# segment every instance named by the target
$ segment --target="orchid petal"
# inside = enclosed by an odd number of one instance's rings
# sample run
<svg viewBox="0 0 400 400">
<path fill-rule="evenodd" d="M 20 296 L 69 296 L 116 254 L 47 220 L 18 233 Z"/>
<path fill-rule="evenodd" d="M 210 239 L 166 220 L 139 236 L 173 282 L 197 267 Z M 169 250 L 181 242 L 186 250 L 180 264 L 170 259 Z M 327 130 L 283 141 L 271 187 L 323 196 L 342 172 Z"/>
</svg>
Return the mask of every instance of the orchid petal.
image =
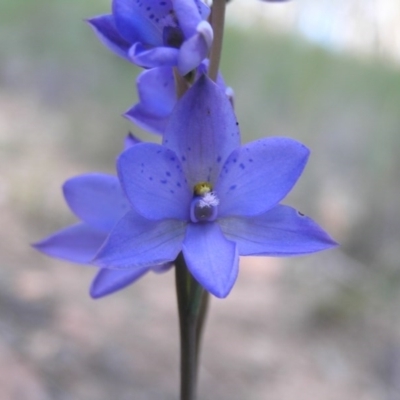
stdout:
<svg viewBox="0 0 400 400">
<path fill-rule="evenodd" d="M 137 86 L 140 103 L 149 113 L 162 117 L 166 117 L 170 115 L 177 100 L 173 71 L 171 67 L 159 67 L 144 71 L 137 77 Z"/>
<path fill-rule="evenodd" d="M 179 53 L 177 62 L 177 66 L 179 73 L 183 76 L 187 74 L 194 69 L 206 58 L 210 48 L 204 35 L 200 33 L 196 33 L 182 44 Z M 208 24 L 207 22 L 203 21 L 204 23 Z"/>
<path fill-rule="evenodd" d="M 94 264 L 102 267 L 124 269 L 144 267 L 152 267 L 156 265 L 168 263 L 175 260 L 180 251 L 186 227 L 186 223 L 181 221 L 172 219 L 157 221 L 152 221 L 144 218 L 133 210 L 125 215 L 117 224 L 100 250 L 93 261 Z"/>
<path fill-rule="evenodd" d="M 145 71 L 140 74 L 137 80 L 137 85 L 140 102 L 127 111 L 124 116 L 144 129 L 155 133 L 162 134 L 165 130 L 168 119 L 177 100 L 172 67 L 162 67 L 158 68 L 154 68 Z"/>
<path fill-rule="evenodd" d="M 141 140 L 135 136 L 135 135 L 130 132 L 129 132 L 124 141 L 124 150 L 126 150 L 139 143 L 141 143 Z"/>
<path fill-rule="evenodd" d="M 132 61 L 136 64 L 143 67 L 147 68 L 164 67 L 172 67 L 177 65 L 177 62 L 179 53 L 179 49 L 171 47 L 160 46 L 149 49 L 145 47 L 140 43 L 135 43 L 129 51 L 129 56 Z"/>
<path fill-rule="evenodd" d="M 148 109 L 146 109 L 139 103 L 128 110 L 124 115 L 128 119 L 142 128 L 148 131 L 158 134 L 163 134 L 166 128 L 169 118 L 169 116 L 163 117 L 149 113 Z"/>
<path fill-rule="evenodd" d="M 132 44 L 121 37 L 116 28 L 113 16 L 109 14 L 105 15 L 102 15 L 88 19 L 87 21 L 92 28 L 94 32 L 101 42 L 108 48 L 116 54 L 120 56 L 129 60 L 128 51 Z"/>
<path fill-rule="evenodd" d="M 240 255 L 288 256 L 298 255 L 312 253 L 328 249 L 337 246 L 337 243 L 317 224 L 310 218 L 305 216 L 289 206 L 279 205 L 264 213 L 256 216 L 248 217 L 231 217 L 220 219 L 218 222 L 225 236 L 230 240 L 236 242 L 238 249 Z"/>
<path fill-rule="evenodd" d="M 194 0 L 198 8 L 200 14 L 203 20 L 207 20 L 210 14 L 211 10 L 209 6 L 207 6 L 203 0 Z"/>
<path fill-rule="evenodd" d="M 202 19 L 198 6 L 193 0 L 190 1 L 186 0 L 173 0 L 173 7 L 175 14 L 178 19 L 180 28 L 181 28 L 186 38 L 193 35 L 196 31 L 196 27 Z"/>
<path fill-rule="evenodd" d="M 70 179 L 66 181 L 63 187 L 64 196 L 69 206 L 76 216 L 89 225 L 105 232 L 109 232 L 120 218 L 131 208 L 123 193 L 117 177 L 104 174 L 96 174 L 94 173 L 81 175 Z"/>
<path fill-rule="evenodd" d="M 98 272 L 91 285 L 90 292 L 91 297 L 95 299 L 100 298 L 113 293 L 122 289 L 126 287 L 134 282 L 140 278 L 151 269 L 148 267 L 141 267 L 132 269 L 124 270 L 115 270 L 103 268 Z"/>
<path fill-rule="evenodd" d="M 310 151 L 302 144 L 292 139 L 277 137 L 257 140 L 239 148 L 231 154 L 224 165 L 219 181 L 215 187 L 215 191 L 220 199 L 219 216 L 244 215 L 250 216 L 262 213 L 272 208 L 288 194 L 300 176 L 306 164 Z"/>
<path fill-rule="evenodd" d="M 121 154 L 117 162 L 117 167 L 122 186 L 124 188 L 126 195 L 133 206 L 142 216 L 152 220 L 171 218 L 185 220 L 189 219 L 189 211 L 192 194 L 187 185 L 185 177 L 182 171 L 181 163 L 177 158 L 174 152 L 161 145 L 150 143 L 140 143 L 129 149 Z"/>
<path fill-rule="evenodd" d="M 164 135 L 163 144 L 174 151 L 182 162 L 182 166 L 191 188 L 200 181 L 207 181 L 211 183 L 215 183 L 220 172 L 223 164 L 231 152 L 240 145 L 240 138 L 235 116 L 232 107 L 223 90 L 216 85 L 204 75 L 186 93 L 177 104 L 172 113 Z"/>
<path fill-rule="evenodd" d="M 162 27 L 172 18 L 170 12 L 172 11 L 171 0 L 166 0 L 161 2 L 129 0 L 113 0 L 112 7 L 113 14 L 116 26 L 121 35 L 130 43 L 141 42 L 154 46 L 158 46 L 162 45 Z"/>
<path fill-rule="evenodd" d="M 198 223 L 196 224 L 189 224 L 182 247 L 184 258 L 190 271 L 196 280 L 209 292 L 220 298 L 226 297 L 229 293 L 236 280 L 238 272 L 238 254 L 235 243 L 225 238 L 218 224 L 214 223 Z"/>
<path fill-rule="evenodd" d="M 76 263 L 83 264 L 88 264 L 93 258 L 105 240 L 107 235 L 99 230 L 95 229 L 84 223 L 79 223 L 66 228 L 65 228 L 42 240 L 32 245 L 34 248 L 49 256 Z"/>
<path fill-rule="evenodd" d="M 200 78 L 202 75 L 206 75 L 208 73 L 209 63 L 209 59 L 207 58 L 202 61 L 202 63 L 197 67 L 196 72 L 196 80 Z M 224 90 L 229 100 L 229 96 L 226 92 L 227 88 L 223 77 L 221 73 L 219 72 L 218 71 L 216 82 L 217 86 L 218 86 L 223 90 Z M 229 88 L 232 93 L 234 89 Z"/>
<path fill-rule="evenodd" d="M 155 266 L 154 265 L 151 269 L 154 273 L 159 274 L 160 274 L 164 273 L 168 271 L 174 266 L 174 262 L 167 262 L 169 263 L 162 264 Z"/>
</svg>

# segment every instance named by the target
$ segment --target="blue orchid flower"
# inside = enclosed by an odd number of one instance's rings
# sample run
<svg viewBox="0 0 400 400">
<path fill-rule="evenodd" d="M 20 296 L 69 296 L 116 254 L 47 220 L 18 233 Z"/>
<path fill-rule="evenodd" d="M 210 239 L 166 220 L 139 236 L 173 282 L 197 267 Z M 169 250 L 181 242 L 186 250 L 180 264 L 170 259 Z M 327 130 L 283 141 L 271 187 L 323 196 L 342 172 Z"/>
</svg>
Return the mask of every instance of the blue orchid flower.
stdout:
<svg viewBox="0 0 400 400">
<path fill-rule="evenodd" d="M 147 68 L 166 66 L 176 66 L 180 74 L 185 75 L 194 69 L 206 58 L 211 46 L 213 38 L 213 32 L 211 26 L 207 21 L 211 9 L 200 0 L 112 0 L 112 14 L 101 15 L 87 20 L 101 41 L 111 50 L 118 55 L 140 66 Z"/>
<path fill-rule="evenodd" d="M 177 101 L 177 97 L 174 76 L 172 67 L 159 67 L 144 71 L 138 76 L 136 80 L 139 102 L 129 109 L 124 115 L 128 119 L 142 128 L 148 131 L 159 134 L 163 134 L 165 130 L 170 116 Z M 221 74 L 218 74 L 216 83 L 225 91 L 229 99 L 233 102 L 233 90 L 226 86 Z M 194 80 L 196 80 L 201 76 L 207 72 L 208 64 L 208 60 L 204 60 L 195 70 Z"/>
<path fill-rule="evenodd" d="M 171 116 L 161 145 L 150 143 L 140 143 L 122 153 L 116 163 L 122 187 L 131 207 L 113 229 L 95 258 L 94 263 L 100 267 L 126 271 L 142 270 L 148 266 L 163 265 L 174 261 L 181 251 L 192 275 L 205 289 L 220 298 L 227 296 L 237 278 L 239 255 L 290 256 L 316 252 L 336 246 L 335 241 L 312 220 L 288 206 L 278 204 L 292 188 L 303 171 L 310 151 L 302 144 L 294 140 L 280 137 L 263 139 L 241 146 L 239 130 L 232 107 L 224 92 L 204 75 L 179 101 Z M 80 205 L 83 219 L 87 206 L 83 197 Z"/>
<path fill-rule="evenodd" d="M 49 256 L 80 264 L 90 264 L 98 251 L 115 225 L 131 207 L 122 190 L 117 176 L 94 173 L 81 175 L 70 179 L 63 184 L 63 194 L 68 205 L 81 222 L 65 228 L 34 244 L 33 247 Z M 90 293 L 93 298 L 103 297 L 129 285 L 149 271 L 162 272 L 168 269 L 172 264 L 168 264 L 124 270 L 100 269 L 91 284 Z M 125 148 L 128 148 L 139 142 L 133 135 L 128 135 L 125 141 Z"/>
</svg>

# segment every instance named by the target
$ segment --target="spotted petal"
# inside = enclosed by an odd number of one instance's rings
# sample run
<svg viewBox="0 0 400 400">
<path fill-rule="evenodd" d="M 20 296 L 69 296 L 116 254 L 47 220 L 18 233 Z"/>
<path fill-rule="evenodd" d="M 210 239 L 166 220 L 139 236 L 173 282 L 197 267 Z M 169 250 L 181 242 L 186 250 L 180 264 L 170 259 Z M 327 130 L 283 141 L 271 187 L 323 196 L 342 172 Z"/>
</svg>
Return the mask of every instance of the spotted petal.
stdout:
<svg viewBox="0 0 400 400">
<path fill-rule="evenodd" d="M 198 223 L 196 224 L 189 224 L 183 244 L 182 249 L 185 260 L 190 271 L 196 280 L 208 291 L 218 297 L 222 298 L 227 296 L 236 280 L 238 272 L 238 255 L 235 243 L 225 238 L 221 231 L 220 227 L 215 223 Z"/>
<path fill-rule="evenodd" d="M 92 227 L 107 233 L 111 230 L 116 223 L 130 208 L 129 203 L 123 193 L 117 177 L 110 175 L 93 173 L 78 176 L 70 179 L 64 184 L 63 189 L 65 198 L 69 206 L 76 216 Z"/>
<path fill-rule="evenodd" d="M 291 256 L 312 253 L 328 249 L 337 246 L 336 242 L 320 227 L 310 218 L 301 214 L 291 207 L 282 205 L 278 205 L 265 213 L 251 217 L 231 217 L 220 219 L 218 222 L 225 236 L 230 240 L 236 242 L 240 255 L 286 256 Z"/>
<path fill-rule="evenodd" d="M 63 229 L 44 239 L 32 245 L 34 248 L 49 256 L 76 263 L 83 264 L 88 264 L 93 258 L 105 240 L 106 240 L 107 234 L 95 229 L 84 223 L 79 223 Z"/>
<path fill-rule="evenodd" d="M 219 217 L 235 215 L 251 216 L 262 213 L 272 208 L 285 197 L 292 188 L 301 174 L 307 162 L 309 151 L 303 144 L 291 139 L 278 137 L 258 140 L 241 147 L 233 152 L 225 163 L 215 190 L 220 199 Z"/>
<path fill-rule="evenodd" d="M 187 185 L 180 162 L 172 151 L 163 146 L 151 143 L 140 143 L 125 151 L 119 158 L 117 164 L 118 171 L 122 185 L 127 196 L 133 207 L 144 217 L 154 220 L 167 218 L 171 218 L 183 220 L 188 220 L 189 216 L 190 203 L 192 194 Z"/>
<path fill-rule="evenodd" d="M 207 6 L 203 0 L 194 0 L 201 16 L 203 20 L 207 20 L 209 17 L 211 10 L 209 6 Z"/>
<path fill-rule="evenodd" d="M 189 1 L 187 0 L 173 0 L 173 5 L 174 11 L 178 19 L 180 28 L 181 28 L 186 38 L 195 34 L 196 30 L 196 27 L 202 19 L 198 6 L 194 0 Z"/>
<path fill-rule="evenodd" d="M 172 113 L 164 135 L 164 145 L 174 151 L 182 162 L 182 166 L 187 178 L 190 187 L 201 181 L 207 181 L 214 184 L 226 159 L 232 151 L 240 145 L 240 138 L 235 116 L 232 107 L 223 90 L 216 85 L 207 77 L 203 75 L 178 102 Z"/>
<path fill-rule="evenodd" d="M 125 269 L 147 267 L 152 267 L 156 265 L 164 264 L 175 260 L 180 251 L 186 227 L 186 223 L 182 221 L 171 219 L 167 219 L 159 221 L 152 221 L 144 218 L 133 210 L 125 215 L 117 224 L 93 261 L 95 265 L 108 268 Z"/>
<path fill-rule="evenodd" d="M 124 39 L 132 43 L 141 42 L 154 46 L 158 46 L 162 45 L 162 35 L 163 21 L 170 16 L 170 11 L 172 11 L 171 0 L 158 1 L 142 0 L 144 1 L 130 0 L 113 0 L 112 7 L 113 15 L 115 19 L 115 23 L 118 30 Z"/>
</svg>

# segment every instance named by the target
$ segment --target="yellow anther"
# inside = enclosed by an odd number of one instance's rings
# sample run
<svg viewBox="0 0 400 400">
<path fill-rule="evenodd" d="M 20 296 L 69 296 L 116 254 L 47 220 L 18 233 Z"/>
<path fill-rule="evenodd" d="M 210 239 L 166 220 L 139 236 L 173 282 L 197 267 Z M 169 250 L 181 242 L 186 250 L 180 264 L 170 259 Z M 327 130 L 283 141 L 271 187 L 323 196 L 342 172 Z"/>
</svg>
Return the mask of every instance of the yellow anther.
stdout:
<svg viewBox="0 0 400 400">
<path fill-rule="evenodd" d="M 212 187 L 210 183 L 206 182 L 198 182 L 194 187 L 194 194 L 197 196 L 203 196 L 206 194 L 211 192 L 212 191 Z"/>
</svg>

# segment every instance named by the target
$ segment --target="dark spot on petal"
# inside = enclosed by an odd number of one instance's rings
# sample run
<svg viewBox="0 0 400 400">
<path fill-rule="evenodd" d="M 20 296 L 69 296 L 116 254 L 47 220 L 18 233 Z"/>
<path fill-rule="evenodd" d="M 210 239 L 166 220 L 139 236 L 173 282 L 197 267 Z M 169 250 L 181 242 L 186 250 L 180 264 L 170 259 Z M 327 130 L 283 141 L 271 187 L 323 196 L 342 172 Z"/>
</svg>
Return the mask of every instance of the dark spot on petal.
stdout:
<svg viewBox="0 0 400 400">
<path fill-rule="evenodd" d="M 177 182 L 176 185 L 177 187 L 181 187 L 181 183 L 179 182 Z"/>
<path fill-rule="evenodd" d="M 166 171 L 166 174 L 169 178 L 171 175 L 172 174 L 168 171 Z"/>
<path fill-rule="evenodd" d="M 174 190 L 170 189 L 170 193 L 174 194 L 175 193 Z"/>
<path fill-rule="evenodd" d="M 229 189 L 232 190 L 236 189 L 237 185 L 231 185 Z"/>
<path fill-rule="evenodd" d="M 306 216 L 304 215 L 306 214 L 304 214 L 299 211 L 297 211 L 298 215 L 302 217 Z"/>
<path fill-rule="evenodd" d="M 152 181 L 153 179 L 152 175 L 151 177 L 150 175 L 149 180 Z"/>
<path fill-rule="evenodd" d="M 242 163 L 239 164 L 239 165 L 241 169 L 245 169 L 245 165 Z"/>
<path fill-rule="evenodd" d="M 163 184 L 166 184 L 167 182 L 167 180 L 163 179 L 159 181 Z"/>
<path fill-rule="evenodd" d="M 181 157 L 182 161 L 186 161 L 186 157 L 184 156 Z"/>
<path fill-rule="evenodd" d="M 249 162 L 253 162 L 253 159 L 251 158 L 248 159 Z"/>
<path fill-rule="evenodd" d="M 221 163 L 221 158 L 222 160 L 221 156 L 218 156 L 217 159 L 218 164 L 220 161 Z"/>
</svg>

